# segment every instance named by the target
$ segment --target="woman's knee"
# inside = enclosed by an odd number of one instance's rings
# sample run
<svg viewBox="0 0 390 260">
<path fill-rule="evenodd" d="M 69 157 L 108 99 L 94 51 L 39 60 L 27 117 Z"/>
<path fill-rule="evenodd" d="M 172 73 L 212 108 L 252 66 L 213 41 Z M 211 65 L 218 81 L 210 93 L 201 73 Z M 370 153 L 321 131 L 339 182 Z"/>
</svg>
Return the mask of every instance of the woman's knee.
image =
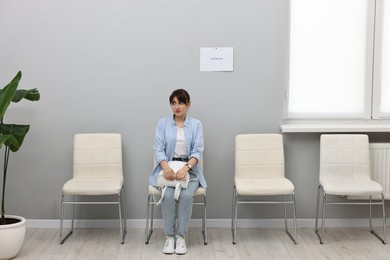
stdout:
<svg viewBox="0 0 390 260">
<path fill-rule="evenodd" d="M 166 190 L 164 194 L 163 201 L 174 201 L 174 192 L 170 189 L 169 188 L 167 189 Z"/>
<path fill-rule="evenodd" d="M 193 194 L 189 192 L 182 190 L 180 194 L 180 201 L 193 202 Z"/>
</svg>

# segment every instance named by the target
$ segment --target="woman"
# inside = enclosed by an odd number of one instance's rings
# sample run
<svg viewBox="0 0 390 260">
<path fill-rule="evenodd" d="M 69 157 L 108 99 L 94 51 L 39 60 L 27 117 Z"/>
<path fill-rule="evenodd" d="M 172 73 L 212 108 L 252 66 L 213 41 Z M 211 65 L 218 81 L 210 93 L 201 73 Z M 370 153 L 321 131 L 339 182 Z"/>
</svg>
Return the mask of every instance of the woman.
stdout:
<svg viewBox="0 0 390 260">
<path fill-rule="evenodd" d="M 187 250 L 185 242 L 185 236 L 188 230 L 188 225 L 192 213 L 193 195 L 199 185 L 205 188 L 207 185 L 201 169 L 198 165 L 198 161 L 201 159 L 204 147 L 203 132 L 202 122 L 186 115 L 191 104 L 189 95 L 187 91 L 183 89 L 177 89 L 170 95 L 169 100 L 173 114 L 173 116 L 163 118 L 158 121 L 155 133 L 154 146 L 153 145 L 157 165 L 149 177 L 149 184 L 156 186 L 157 175 L 162 171 L 165 178 L 171 180 L 183 180 L 189 173 L 190 177 L 190 181 L 186 189 L 182 189 L 177 203 L 174 198 L 174 187 L 167 187 L 163 199 L 162 206 L 162 210 L 165 227 L 164 229 L 166 240 L 162 253 L 170 254 L 174 253 L 179 254 L 186 254 Z M 182 168 L 175 172 L 169 167 L 168 162 L 176 160 L 187 162 Z M 178 231 L 175 230 L 175 222 L 176 202 L 178 206 L 177 214 L 178 224 Z"/>
</svg>

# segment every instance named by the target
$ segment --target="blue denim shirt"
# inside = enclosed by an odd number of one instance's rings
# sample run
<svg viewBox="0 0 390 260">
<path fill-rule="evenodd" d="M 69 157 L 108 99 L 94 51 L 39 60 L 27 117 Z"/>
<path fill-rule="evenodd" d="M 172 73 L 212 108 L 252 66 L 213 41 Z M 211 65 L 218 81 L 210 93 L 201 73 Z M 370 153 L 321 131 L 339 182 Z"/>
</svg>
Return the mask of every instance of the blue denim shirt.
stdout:
<svg viewBox="0 0 390 260">
<path fill-rule="evenodd" d="M 156 186 L 156 182 L 157 176 L 162 169 L 160 163 L 162 160 L 171 161 L 174 155 L 177 135 L 177 127 L 173 118 L 173 116 L 163 118 L 158 121 L 155 133 L 154 143 L 153 147 L 155 156 L 156 166 L 149 176 L 149 184 Z M 199 120 L 187 116 L 183 126 L 188 158 L 195 157 L 198 161 L 201 159 L 204 148 L 204 141 L 202 124 Z M 198 175 L 200 186 L 206 188 L 207 186 L 201 167 L 197 163 L 191 170 Z"/>
</svg>

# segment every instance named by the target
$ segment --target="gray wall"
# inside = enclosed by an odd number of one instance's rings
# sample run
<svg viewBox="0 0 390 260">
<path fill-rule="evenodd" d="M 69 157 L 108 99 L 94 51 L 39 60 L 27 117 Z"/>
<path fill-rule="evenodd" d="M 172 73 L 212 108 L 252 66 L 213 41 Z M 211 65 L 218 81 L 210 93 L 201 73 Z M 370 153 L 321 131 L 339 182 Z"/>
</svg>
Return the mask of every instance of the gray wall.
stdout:
<svg viewBox="0 0 390 260">
<path fill-rule="evenodd" d="M 186 88 L 193 98 L 190 114 L 203 122 L 205 134 L 205 168 L 208 185 L 208 219 L 230 219 L 234 165 L 234 137 L 240 133 L 279 132 L 282 119 L 283 93 L 287 68 L 288 27 L 288 0 L 163 0 L 116 0 L 71 0 L 63 1 L 41 0 L 0 0 L 0 84 L 4 86 L 19 69 L 23 72 L 21 88 L 39 87 L 42 101 L 35 103 L 25 102 L 11 105 L 5 121 L 31 123 L 31 129 L 21 150 L 11 158 L 7 191 L 7 212 L 24 216 L 29 219 L 58 219 L 62 184 L 71 177 L 73 134 L 80 132 L 120 132 L 123 137 L 127 215 L 128 219 L 143 219 L 145 215 L 147 177 L 152 167 L 152 144 L 155 126 L 158 119 L 171 113 L 167 97 L 175 88 Z M 319 134 L 285 134 L 286 174 L 295 183 L 298 218 L 314 218 L 315 200 L 318 178 Z M 199 47 L 234 47 L 234 72 L 199 72 Z M 279 208 L 269 206 L 258 209 L 248 208 L 241 218 L 281 218 Z M 83 216 L 97 218 L 114 217 L 116 212 L 94 209 L 82 212 Z M 354 209 L 329 214 L 334 217 L 366 217 L 362 210 Z M 372 139 L 388 140 L 387 134 L 372 134 Z"/>
</svg>

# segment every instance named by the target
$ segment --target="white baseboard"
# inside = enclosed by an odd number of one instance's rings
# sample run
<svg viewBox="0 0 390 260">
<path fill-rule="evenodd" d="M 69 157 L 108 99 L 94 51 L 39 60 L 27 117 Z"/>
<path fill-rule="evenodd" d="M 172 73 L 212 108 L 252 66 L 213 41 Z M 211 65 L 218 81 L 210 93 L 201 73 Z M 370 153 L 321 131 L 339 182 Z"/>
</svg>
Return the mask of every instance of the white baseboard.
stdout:
<svg viewBox="0 0 390 260">
<path fill-rule="evenodd" d="M 239 219 L 237 222 L 237 228 L 284 228 L 284 219 Z M 99 219 L 95 220 L 75 220 L 75 228 L 118 228 L 118 220 L 116 219 L 104 220 Z M 326 219 L 326 227 L 369 227 L 368 219 L 362 219 Z M 60 224 L 60 220 L 42 219 L 27 219 L 27 228 L 59 228 Z M 213 227 L 230 228 L 231 226 L 231 219 L 207 219 L 207 226 L 211 228 Z M 145 219 L 127 219 L 127 228 L 145 228 Z M 297 219 L 297 228 L 314 228 L 315 224 L 315 219 Z M 190 223 L 190 227 L 201 227 L 201 219 L 191 219 Z M 163 219 L 154 219 L 154 227 L 159 228 L 163 227 Z M 373 219 L 373 226 L 382 226 L 382 219 Z M 63 222 L 65 227 L 70 227 L 70 220 L 67 220 Z M 293 221 L 289 220 L 289 225 L 291 225 Z"/>
</svg>

